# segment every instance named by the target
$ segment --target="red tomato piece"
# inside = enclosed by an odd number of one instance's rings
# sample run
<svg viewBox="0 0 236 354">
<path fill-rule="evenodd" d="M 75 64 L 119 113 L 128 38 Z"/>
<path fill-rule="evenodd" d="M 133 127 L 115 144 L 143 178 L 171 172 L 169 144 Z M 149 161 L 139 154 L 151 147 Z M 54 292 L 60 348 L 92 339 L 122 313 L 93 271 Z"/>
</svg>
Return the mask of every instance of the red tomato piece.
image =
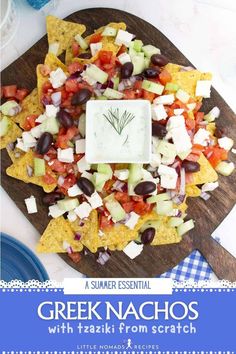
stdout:
<svg viewBox="0 0 236 354">
<path fill-rule="evenodd" d="M 143 99 L 144 99 L 148 100 L 152 103 L 155 97 L 155 94 L 151 92 L 149 92 L 145 90 L 143 90 Z"/>
<path fill-rule="evenodd" d="M 227 160 L 228 158 L 228 152 L 224 149 L 217 146 L 214 146 L 212 151 L 214 152 L 211 155 L 208 159 L 208 160 L 214 168 L 222 161 Z"/>
<path fill-rule="evenodd" d="M 23 128 L 24 130 L 28 131 L 30 130 L 36 126 L 36 124 L 35 120 L 37 119 L 38 115 L 29 115 L 31 116 L 27 116 L 24 123 Z"/>
<path fill-rule="evenodd" d="M 115 199 L 118 201 L 122 203 L 129 202 L 130 200 L 130 198 L 128 194 L 123 192 L 116 192 L 115 195 Z"/>
<path fill-rule="evenodd" d="M 195 115 L 195 120 L 197 126 L 200 122 L 202 122 L 204 118 L 204 112 L 197 112 Z"/>
<path fill-rule="evenodd" d="M 53 163 L 51 164 L 50 162 L 50 166 L 51 170 L 56 172 L 63 173 L 65 172 L 65 164 L 64 164 L 60 161 L 56 159 L 49 161 Z"/>
<path fill-rule="evenodd" d="M 110 179 L 111 180 L 106 181 L 106 182 L 103 188 L 106 192 L 106 193 L 110 193 L 113 185 L 115 181 Z"/>
<path fill-rule="evenodd" d="M 113 52 L 112 51 L 100 50 L 99 54 L 99 58 L 102 64 L 109 64 L 111 61 L 113 54 Z"/>
<path fill-rule="evenodd" d="M 75 79 L 68 79 L 70 80 L 66 80 L 65 85 L 65 90 L 68 92 L 72 92 L 74 93 L 78 91 L 78 89 L 77 80 Z"/>
<path fill-rule="evenodd" d="M 143 197 L 141 196 L 132 196 L 132 200 L 136 202 L 143 202 Z"/>
<path fill-rule="evenodd" d="M 134 204 L 134 212 L 140 215 L 144 215 L 148 213 L 153 209 L 153 205 L 148 203 L 142 202 L 138 202 Z"/>
<path fill-rule="evenodd" d="M 162 85 L 166 85 L 169 82 L 171 82 L 172 78 L 171 74 L 166 70 L 164 68 L 164 71 L 163 69 L 159 75 L 159 81 L 160 81 Z"/>
<path fill-rule="evenodd" d="M 190 130 L 194 130 L 195 128 L 195 120 L 190 118 L 186 118 L 188 119 L 185 119 L 186 128 Z"/>
<path fill-rule="evenodd" d="M 57 182 L 55 178 L 48 172 L 42 177 L 44 183 L 48 184 L 52 184 Z"/>
<path fill-rule="evenodd" d="M 98 227 L 102 230 L 106 229 L 112 226 L 113 224 L 112 220 L 107 217 L 109 216 L 103 215 L 101 214 L 99 218 L 99 223 L 100 227 Z"/>
<path fill-rule="evenodd" d="M 132 89 L 127 89 L 123 91 L 124 96 L 123 98 L 127 100 L 131 99 L 135 99 L 136 98 L 135 91 Z"/>
<path fill-rule="evenodd" d="M 48 81 L 47 81 L 43 84 L 42 89 L 42 91 L 45 95 L 47 93 L 49 89 L 52 89 L 52 86 L 50 82 Z"/>
<path fill-rule="evenodd" d="M 71 49 L 72 47 L 72 51 L 73 57 L 77 57 L 79 53 L 79 48 L 80 48 L 78 43 L 74 41 L 72 44 Z"/>
<path fill-rule="evenodd" d="M 135 202 L 134 201 L 130 201 L 128 202 L 122 203 L 122 206 L 126 213 L 131 213 L 129 212 L 133 211 Z"/>
<path fill-rule="evenodd" d="M 74 63 L 69 64 L 67 68 L 68 68 L 68 72 L 71 74 L 76 73 L 74 72 L 81 71 L 83 69 L 83 65 L 81 63 L 77 62 L 72 62 Z"/>
<path fill-rule="evenodd" d="M 90 43 L 95 43 L 100 42 L 102 38 L 102 34 L 100 33 L 97 33 L 93 34 L 90 38 L 90 39 L 89 43 L 92 44 Z"/>
<path fill-rule="evenodd" d="M 63 187 L 66 191 L 76 183 L 76 179 L 75 175 L 71 173 L 70 175 L 69 173 L 67 177 L 66 177 L 62 186 L 62 189 Z"/>
<path fill-rule="evenodd" d="M 197 162 L 199 159 L 199 155 L 198 155 L 191 153 L 185 158 L 185 159 L 189 161 Z"/>
<path fill-rule="evenodd" d="M 3 86 L 3 96 L 6 98 L 11 98 L 15 97 L 17 90 L 17 85 L 6 85 L 8 86 Z"/>
<path fill-rule="evenodd" d="M 17 89 L 15 97 L 18 101 L 22 101 L 29 93 L 29 90 L 23 88 L 21 89 Z"/>
<path fill-rule="evenodd" d="M 127 48 L 126 47 L 126 46 L 122 44 L 122 45 L 119 50 L 117 54 L 117 57 L 122 54 L 125 53 Z"/>
</svg>

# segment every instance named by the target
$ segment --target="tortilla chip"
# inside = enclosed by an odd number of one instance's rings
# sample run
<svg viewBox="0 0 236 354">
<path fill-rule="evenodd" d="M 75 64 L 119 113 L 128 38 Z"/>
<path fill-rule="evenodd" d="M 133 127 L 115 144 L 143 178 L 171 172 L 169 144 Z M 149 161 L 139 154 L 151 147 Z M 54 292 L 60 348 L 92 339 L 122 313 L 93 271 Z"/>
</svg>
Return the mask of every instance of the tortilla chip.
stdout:
<svg viewBox="0 0 236 354">
<path fill-rule="evenodd" d="M 77 252 L 82 251 L 83 247 L 80 241 L 74 239 L 75 234 L 70 225 L 70 223 L 62 216 L 57 218 L 50 221 L 48 225 L 40 239 L 36 249 L 40 253 L 67 253 L 67 249 L 63 249 L 63 241 L 67 242 L 72 248 L 73 252 Z"/>
<path fill-rule="evenodd" d="M 165 69 L 172 75 L 177 72 L 181 69 L 181 66 L 177 64 L 171 63 L 167 63 L 169 64 L 165 65 Z"/>
<path fill-rule="evenodd" d="M 169 217 L 162 216 L 158 216 L 158 220 L 160 220 L 160 225 L 157 230 L 154 238 L 151 244 L 152 246 L 163 245 L 169 244 L 176 243 L 180 242 L 182 238 L 178 235 L 176 228 L 168 226 L 167 222 L 168 224 Z"/>
<path fill-rule="evenodd" d="M 75 35 L 79 34 L 81 35 L 85 32 L 86 28 L 84 25 L 67 21 L 62 20 L 56 17 L 50 15 L 46 17 L 46 25 L 47 29 L 48 41 L 49 45 L 55 43 L 55 42 L 59 43 L 59 50 L 58 48 L 57 56 L 59 56 L 68 46 L 72 41 Z"/>
<path fill-rule="evenodd" d="M 43 108 L 39 101 L 37 88 L 35 88 L 22 102 L 21 104 L 22 110 L 19 114 L 11 118 L 15 121 L 13 122 L 19 123 L 22 128 L 25 122 L 26 117 L 30 115 L 38 115 L 42 114 L 43 110 Z"/>
<path fill-rule="evenodd" d="M 206 158 L 203 154 L 201 154 L 199 160 L 198 158 L 198 162 L 200 165 L 200 171 L 192 174 L 193 178 L 192 177 L 192 182 L 189 184 L 193 185 L 206 184 L 204 183 L 214 182 L 218 180 L 218 175 L 217 173 Z"/>
<path fill-rule="evenodd" d="M 55 188 L 57 184 L 55 183 L 49 185 L 44 182 L 42 177 L 39 177 L 35 176 L 29 177 L 27 171 L 27 166 L 30 166 L 32 169 L 34 165 L 34 154 L 32 150 L 29 150 L 24 156 L 16 161 L 9 167 L 7 168 L 6 172 L 8 176 L 24 181 L 26 183 L 30 183 L 35 184 L 43 188 L 46 193 L 52 192 Z M 50 172 L 53 177 L 56 175 L 51 172 Z"/>
<path fill-rule="evenodd" d="M 208 130 L 212 136 L 214 136 L 216 128 L 216 124 L 212 122 L 212 123 L 207 124 L 206 128 L 207 132 Z"/>
<path fill-rule="evenodd" d="M 10 158 L 13 163 L 15 162 L 22 157 L 25 153 L 25 152 L 15 147 L 16 148 L 11 149 L 11 148 L 7 146 L 6 149 L 8 154 Z"/>
<path fill-rule="evenodd" d="M 186 188 L 186 195 L 189 197 L 199 197 L 201 195 L 201 191 L 197 186 L 193 185 L 187 185 Z"/>
<path fill-rule="evenodd" d="M 8 144 L 15 142 L 17 138 L 21 137 L 22 133 L 22 131 L 18 126 L 18 125 L 13 122 L 11 118 L 7 117 L 9 124 L 8 130 L 5 136 L 0 137 L 0 149 L 6 148 Z"/>
<path fill-rule="evenodd" d="M 89 59 L 73 58 L 71 43 L 67 48 L 66 52 L 65 61 L 67 65 L 72 62 L 79 62 L 85 64 L 92 63 L 98 58 L 98 54 Z M 101 40 L 102 44 L 102 50 L 111 51 L 115 54 L 119 51 L 120 47 L 114 43 L 116 37 L 103 36 Z M 86 42 L 88 43 L 90 42 L 90 38 L 95 34 L 97 34 L 102 33 L 106 26 L 107 27 L 112 27 L 118 30 L 120 29 L 125 30 L 126 30 L 126 24 L 122 22 L 118 23 L 110 23 L 105 26 L 101 27 L 94 32 L 94 33 L 90 35 L 85 38 Z M 85 52 L 87 51 L 82 51 Z"/>
</svg>

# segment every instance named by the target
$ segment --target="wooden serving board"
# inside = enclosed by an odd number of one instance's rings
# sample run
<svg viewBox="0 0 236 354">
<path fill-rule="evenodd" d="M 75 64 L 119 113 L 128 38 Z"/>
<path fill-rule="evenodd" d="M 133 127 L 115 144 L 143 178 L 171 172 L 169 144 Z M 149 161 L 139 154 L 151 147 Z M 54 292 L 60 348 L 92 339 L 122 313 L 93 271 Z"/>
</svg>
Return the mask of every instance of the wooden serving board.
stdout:
<svg viewBox="0 0 236 354">
<path fill-rule="evenodd" d="M 229 177 L 220 177 L 220 187 L 212 195 L 210 199 L 206 202 L 198 198 L 188 200 L 189 207 L 188 215 L 196 220 L 196 227 L 190 234 L 185 236 L 181 243 L 177 244 L 155 247 L 145 246 L 142 255 L 132 261 L 122 252 L 113 252 L 112 256 L 105 266 L 98 265 L 95 255 L 84 256 L 81 262 L 76 266 L 67 255 L 60 255 L 66 262 L 79 271 L 91 277 L 152 277 L 157 276 L 173 267 L 191 253 L 194 249 L 198 249 L 206 258 L 219 278 L 236 282 L 236 259 L 232 256 L 209 236 L 227 215 L 236 201 L 235 173 Z M 115 22 L 124 21 L 127 25 L 127 30 L 134 34 L 146 44 L 152 44 L 159 47 L 163 53 L 173 62 L 187 66 L 191 64 L 171 42 L 160 32 L 150 24 L 135 16 L 119 10 L 103 8 L 96 8 L 79 11 L 67 17 L 68 20 L 85 24 L 87 28 L 86 36 L 99 27 L 105 25 L 109 22 Z M 43 190 L 35 185 L 27 184 L 7 176 L 5 170 L 11 163 L 5 149 L 2 153 L 2 164 L 1 175 L 3 187 L 19 208 L 41 234 L 49 223 L 48 210 L 42 203 Z M 20 86 L 32 89 L 36 86 L 36 79 L 35 68 L 38 63 L 43 63 L 48 48 L 46 35 L 31 48 L 2 72 L 2 85 L 17 83 Z M 217 92 L 213 89 L 211 99 L 205 100 L 204 111 L 206 112 L 216 105 L 221 109 L 220 121 L 226 128 L 232 138 L 236 141 L 236 118 L 233 112 Z M 24 199 L 33 194 L 37 199 L 39 213 L 30 215 L 26 211 Z M 235 156 L 230 156 L 235 163 Z"/>
</svg>

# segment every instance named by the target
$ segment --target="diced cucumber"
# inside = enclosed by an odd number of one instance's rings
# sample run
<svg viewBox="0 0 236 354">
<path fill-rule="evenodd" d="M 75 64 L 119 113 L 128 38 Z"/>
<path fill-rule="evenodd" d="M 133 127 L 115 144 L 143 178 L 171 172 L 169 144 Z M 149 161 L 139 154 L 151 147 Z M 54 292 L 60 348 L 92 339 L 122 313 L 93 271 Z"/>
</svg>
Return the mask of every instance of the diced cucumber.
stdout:
<svg viewBox="0 0 236 354">
<path fill-rule="evenodd" d="M 129 47 L 129 52 L 128 53 L 131 59 L 136 56 L 137 56 L 137 52 L 132 48 L 134 47 Z"/>
<path fill-rule="evenodd" d="M 121 99 L 123 97 L 123 93 L 120 92 L 116 90 L 112 89 L 108 87 L 107 87 L 105 91 L 104 92 L 104 96 L 108 98 L 109 99 Z"/>
<path fill-rule="evenodd" d="M 59 124 L 56 118 L 57 117 L 50 117 L 48 118 L 42 122 L 41 126 L 42 130 L 42 132 L 48 132 L 52 134 L 57 134 L 59 131 Z"/>
<path fill-rule="evenodd" d="M 160 193 L 162 194 L 155 195 L 148 198 L 147 197 L 147 201 L 146 199 L 147 203 L 156 203 L 160 201 L 166 201 L 170 200 L 170 196 L 166 193 Z"/>
<path fill-rule="evenodd" d="M 171 217 L 168 222 L 168 226 L 173 227 L 178 227 L 180 225 L 184 222 L 182 218 L 178 217 Z"/>
<path fill-rule="evenodd" d="M 83 112 L 79 118 L 79 122 L 78 126 L 80 135 L 83 137 L 85 137 L 86 131 L 86 116 Z"/>
<path fill-rule="evenodd" d="M 117 33 L 117 30 L 115 28 L 107 26 L 107 28 L 106 26 L 103 32 L 102 31 L 102 36 L 106 36 L 115 37 Z"/>
<path fill-rule="evenodd" d="M 94 172 L 93 175 L 93 181 L 95 185 L 96 188 L 97 185 L 101 185 L 101 183 L 105 183 L 108 179 L 109 181 L 109 176 L 107 174 L 96 172 Z"/>
<path fill-rule="evenodd" d="M 191 149 L 189 150 L 188 150 L 184 152 L 178 153 L 178 157 L 179 156 L 181 160 L 183 160 L 191 153 Z"/>
<path fill-rule="evenodd" d="M 113 174 L 113 171 L 110 165 L 110 164 L 101 163 L 97 165 L 97 170 L 99 173 L 104 174 L 106 175 L 108 179 L 111 179 Z"/>
<path fill-rule="evenodd" d="M 34 175 L 37 176 L 44 176 L 46 171 L 45 166 L 45 160 L 43 159 L 38 158 L 34 158 Z"/>
<path fill-rule="evenodd" d="M 161 95 L 163 93 L 164 87 L 163 85 L 147 80 L 143 80 L 142 85 L 142 89 L 146 89 L 144 90 L 154 93 L 158 95 Z"/>
<path fill-rule="evenodd" d="M 10 126 L 10 122 L 8 118 L 9 117 L 3 116 L 2 120 L 0 122 L 0 137 L 2 137 L 6 135 Z"/>
<path fill-rule="evenodd" d="M 0 110 L 2 113 L 3 114 L 9 116 L 13 116 L 19 113 L 21 109 L 21 108 L 17 102 L 13 100 L 8 100 L 10 101 L 7 101 L 3 104 L 0 106 Z"/>
<path fill-rule="evenodd" d="M 160 54 L 160 49 L 152 45 L 146 45 L 142 47 L 142 51 L 144 52 L 145 56 L 149 58 L 154 54 Z"/>
<path fill-rule="evenodd" d="M 150 65 L 150 58 L 145 57 L 144 60 L 144 65 L 145 69 L 149 67 Z"/>
<path fill-rule="evenodd" d="M 142 178 L 143 174 L 142 168 L 143 170 L 143 165 L 141 164 L 130 164 L 129 169 L 129 175 L 128 182 L 132 184 L 138 183 Z"/>
<path fill-rule="evenodd" d="M 152 227 L 156 229 L 157 231 L 161 224 L 161 221 L 159 220 L 151 220 L 146 222 L 145 222 L 143 226 L 140 229 L 141 234 L 144 231 L 148 228 Z"/>
<path fill-rule="evenodd" d="M 137 52 L 141 52 L 143 46 L 143 42 L 140 40 L 136 39 L 132 42 L 130 43 L 133 43 L 133 49 Z"/>
<path fill-rule="evenodd" d="M 98 95 L 97 100 L 108 100 L 108 98 L 103 95 L 99 96 Z"/>
<path fill-rule="evenodd" d="M 158 153 L 160 153 L 166 157 L 171 158 L 175 158 L 176 154 L 176 150 L 175 145 L 164 140 L 161 140 L 158 145 L 157 150 Z"/>
<path fill-rule="evenodd" d="M 118 90 L 119 80 L 120 82 L 119 77 L 115 77 L 111 79 L 113 80 L 112 81 L 114 85 L 113 84 L 113 89 L 116 90 Z"/>
<path fill-rule="evenodd" d="M 165 90 L 167 91 L 174 92 L 178 91 L 179 87 L 179 85 L 177 84 L 173 84 L 175 83 L 168 82 L 165 86 Z"/>
<path fill-rule="evenodd" d="M 216 167 L 217 168 L 215 168 L 217 172 L 221 174 L 221 175 L 228 176 L 234 171 L 235 167 L 233 162 L 229 162 L 229 163 L 225 161 L 221 161 Z"/>
<path fill-rule="evenodd" d="M 125 211 L 117 200 L 113 199 L 115 200 L 110 200 L 105 202 L 105 205 L 107 209 L 110 213 L 112 217 L 113 221 L 118 222 L 124 219 L 126 215 L 126 213 Z"/>
<path fill-rule="evenodd" d="M 57 203 L 57 204 L 60 209 L 66 211 L 64 212 L 70 211 L 74 209 L 78 206 L 79 206 L 79 202 L 77 198 L 65 198 L 67 199 L 59 200 Z"/>
<path fill-rule="evenodd" d="M 83 39 L 81 35 L 78 34 L 74 37 L 75 39 L 83 50 L 85 50 L 89 47 L 87 41 L 86 43 L 85 39 Z"/>
<path fill-rule="evenodd" d="M 173 202 L 171 201 L 159 201 L 156 206 L 156 210 L 157 214 L 165 216 L 170 214 L 173 210 Z"/>
<path fill-rule="evenodd" d="M 144 57 L 141 56 L 137 54 L 133 56 L 131 56 L 131 60 L 133 64 L 133 75 L 137 75 L 141 73 L 142 73 L 145 68 L 145 66 Z"/>
<path fill-rule="evenodd" d="M 218 107 L 216 105 L 209 113 L 204 116 L 204 120 L 208 121 L 209 123 L 215 121 L 215 119 L 219 117 L 220 113 L 220 111 Z"/>
<path fill-rule="evenodd" d="M 92 78 L 94 80 L 99 83 L 104 84 L 106 82 L 108 78 L 108 74 L 96 66 L 97 65 L 92 64 L 86 68 L 86 74 Z"/>
<path fill-rule="evenodd" d="M 189 231 L 194 228 L 194 223 L 192 219 L 189 220 L 179 225 L 177 228 L 178 235 L 181 236 L 188 232 Z"/>
</svg>

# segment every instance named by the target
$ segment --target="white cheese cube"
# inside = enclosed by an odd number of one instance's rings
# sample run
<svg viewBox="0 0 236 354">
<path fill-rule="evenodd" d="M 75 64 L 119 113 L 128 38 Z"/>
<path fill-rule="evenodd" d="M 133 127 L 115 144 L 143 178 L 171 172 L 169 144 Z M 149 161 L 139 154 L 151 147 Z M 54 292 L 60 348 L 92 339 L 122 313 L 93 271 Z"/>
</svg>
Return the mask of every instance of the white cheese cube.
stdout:
<svg viewBox="0 0 236 354">
<path fill-rule="evenodd" d="M 154 153 L 156 154 L 152 154 L 151 157 L 151 161 L 150 163 L 151 167 L 156 168 L 161 164 L 161 157 L 160 153 Z"/>
<path fill-rule="evenodd" d="M 79 216 L 79 218 L 84 219 L 82 218 L 86 218 L 91 214 L 89 213 L 93 210 L 92 209 L 89 203 L 85 202 L 83 202 L 83 203 L 79 205 L 79 206 L 74 209 L 75 214 Z"/>
<path fill-rule="evenodd" d="M 57 153 L 57 157 L 59 161 L 67 163 L 70 163 L 74 161 L 74 153 L 73 148 L 69 148 L 65 149 L 58 148 Z"/>
<path fill-rule="evenodd" d="M 92 43 L 90 44 L 90 48 L 92 56 L 95 56 L 102 48 L 102 42 L 98 42 L 96 43 Z"/>
<path fill-rule="evenodd" d="M 181 102 L 186 103 L 189 101 L 190 95 L 185 91 L 181 89 L 179 89 L 176 93 L 176 98 L 180 100 Z"/>
<path fill-rule="evenodd" d="M 47 215 L 54 217 L 52 218 L 56 218 L 62 216 L 65 212 L 65 210 L 60 209 L 58 205 L 56 203 L 55 205 L 49 206 L 49 214 Z"/>
<path fill-rule="evenodd" d="M 211 87 L 212 81 L 210 80 L 198 80 L 197 83 L 196 87 L 195 96 L 200 97 L 209 98 L 211 93 Z"/>
<path fill-rule="evenodd" d="M 85 157 L 83 157 L 77 162 L 77 166 L 80 173 L 82 173 L 87 170 L 90 170 L 91 169 L 91 165 L 86 161 Z"/>
<path fill-rule="evenodd" d="M 143 244 L 137 244 L 133 241 L 131 241 L 123 250 L 124 253 L 131 259 L 133 259 L 140 255 L 143 250 Z"/>
<path fill-rule="evenodd" d="M 114 176 L 120 180 L 123 181 L 128 179 L 129 175 L 129 170 L 127 169 L 123 169 L 119 170 L 115 170 L 114 172 Z"/>
<path fill-rule="evenodd" d="M 219 183 L 217 180 L 216 182 L 212 182 L 206 183 L 202 186 L 201 190 L 203 191 L 201 192 L 206 192 L 215 190 L 219 185 Z"/>
<path fill-rule="evenodd" d="M 219 138 L 218 141 L 219 146 L 224 149 L 228 151 L 232 148 L 234 143 L 233 139 L 232 139 L 228 137 L 221 137 L 223 138 Z"/>
<path fill-rule="evenodd" d="M 80 140 L 76 140 L 75 144 L 75 148 L 76 154 L 81 154 L 85 153 L 85 139 L 78 139 Z"/>
<path fill-rule="evenodd" d="M 65 82 L 67 78 L 66 74 L 65 74 L 61 68 L 57 68 L 55 71 L 51 71 L 49 80 L 54 88 L 58 88 L 62 86 Z"/>
<path fill-rule="evenodd" d="M 184 111 L 184 109 L 174 109 L 174 115 L 178 115 L 176 116 L 182 115 L 182 114 Z"/>
<path fill-rule="evenodd" d="M 23 140 L 22 138 L 17 138 L 17 142 L 16 147 L 21 150 L 25 152 L 28 152 L 30 148 L 29 147 L 24 145 Z"/>
<path fill-rule="evenodd" d="M 153 103 L 156 104 L 170 105 L 174 103 L 175 98 L 174 94 L 170 94 L 166 95 L 160 96 L 154 99 Z"/>
<path fill-rule="evenodd" d="M 194 136 L 194 140 L 193 138 L 194 144 L 198 144 L 203 146 L 207 146 L 207 144 L 209 141 L 210 135 L 210 131 L 209 133 L 206 129 L 200 128 Z"/>
<path fill-rule="evenodd" d="M 176 187 L 176 186 L 178 175 L 175 169 L 168 166 L 162 165 L 160 165 L 158 169 L 158 172 L 161 177 L 161 186 L 164 188 L 171 189 L 175 189 Z"/>
<path fill-rule="evenodd" d="M 152 119 L 155 120 L 159 121 L 160 120 L 166 119 L 168 116 L 168 115 L 165 109 L 163 104 L 158 104 L 156 105 L 152 105 Z"/>
<path fill-rule="evenodd" d="M 134 212 L 132 212 L 128 215 L 130 215 L 129 219 L 125 222 L 125 224 L 128 228 L 133 229 L 134 229 L 134 228 L 138 221 L 140 217 L 139 215 Z"/>
<path fill-rule="evenodd" d="M 173 140 L 174 145 L 176 149 L 177 153 L 181 153 L 191 149 L 192 145 L 190 137 L 188 134 L 185 124 L 185 120 L 183 116 L 181 115 L 179 116 L 174 116 L 169 118 L 167 125 L 167 129 L 169 133 L 170 133 Z"/>
<path fill-rule="evenodd" d="M 45 111 L 46 116 L 50 118 L 51 117 L 55 118 L 59 110 L 59 107 L 55 107 L 55 106 L 51 104 L 52 105 L 46 105 L 46 113 Z"/>
<path fill-rule="evenodd" d="M 119 46 L 123 44 L 127 47 L 128 47 L 134 36 L 134 35 L 126 31 L 120 29 L 117 34 L 115 41 L 115 44 L 119 45 Z"/>
<path fill-rule="evenodd" d="M 38 209 L 37 211 L 37 206 L 35 197 L 33 196 L 29 196 L 31 197 L 27 198 L 24 200 L 26 205 L 28 214 L 30 214 L 37 213 Z"/>
<path fill-rule="evenodd" d="M 41 123 L 48 118 L 46 115 L 47 114 L 43 114 L 39 115 L 36 119 L 35 122 L 40 123 Z"/>
<path fill-rule="evenodd" d="M 23 132 L 22 135 L 23 143 L 25 147 L 29 147 L 30 148 L 35 146 L 36 144 L 36 139 L 32 136 L 31 132 Z"/>
<path fill-rule="evenodd" d="M 33 137 L 38 139 L 41 135 L 42 133 L 42 129 L 41 125 L 42 124 L 38 125 L 31 129 L 30 132 Z"/>
<path fill-rule="evenodd" d="M 79 188 L 77 184 L 74 184 L 73 186 L 69 188 L 67 192 L 69 197 L 74 197 L 80 195 L 84 194 L 83 193 L 80 188 Z"/>
<path fill-rule="evenodd" d="M 93 178 L 93 174 L 86 171 L 84 171 L 81 175 L 81 177 L 84 177 L 90 180 L 91 182 Z"/>
<path fill-rule="evenodd" d="M 128 62 L 131 62 L 131 58 L 129 54 L 127 53 L 123 53 L 119 55 L 118 58 L 119 62 L 123 65 Z"/>
<path fill-rule="evenodd" d="M 77 217 L 76 213 L 72 210 L 68 212 L 67 218 L 70 222 L 74 222 L 77 218 Z"/>
<path fill-rule="evenodd" d="M 90 204 L 93 210 L 94 209 L 95 209 L 99 207 L 103 206 L 103 201 L 99 194 L 98 194 L 96 190 L 91 196 L 92 197 L 86 196 L 85 196 L 88 201 Z"/>
</svg>

